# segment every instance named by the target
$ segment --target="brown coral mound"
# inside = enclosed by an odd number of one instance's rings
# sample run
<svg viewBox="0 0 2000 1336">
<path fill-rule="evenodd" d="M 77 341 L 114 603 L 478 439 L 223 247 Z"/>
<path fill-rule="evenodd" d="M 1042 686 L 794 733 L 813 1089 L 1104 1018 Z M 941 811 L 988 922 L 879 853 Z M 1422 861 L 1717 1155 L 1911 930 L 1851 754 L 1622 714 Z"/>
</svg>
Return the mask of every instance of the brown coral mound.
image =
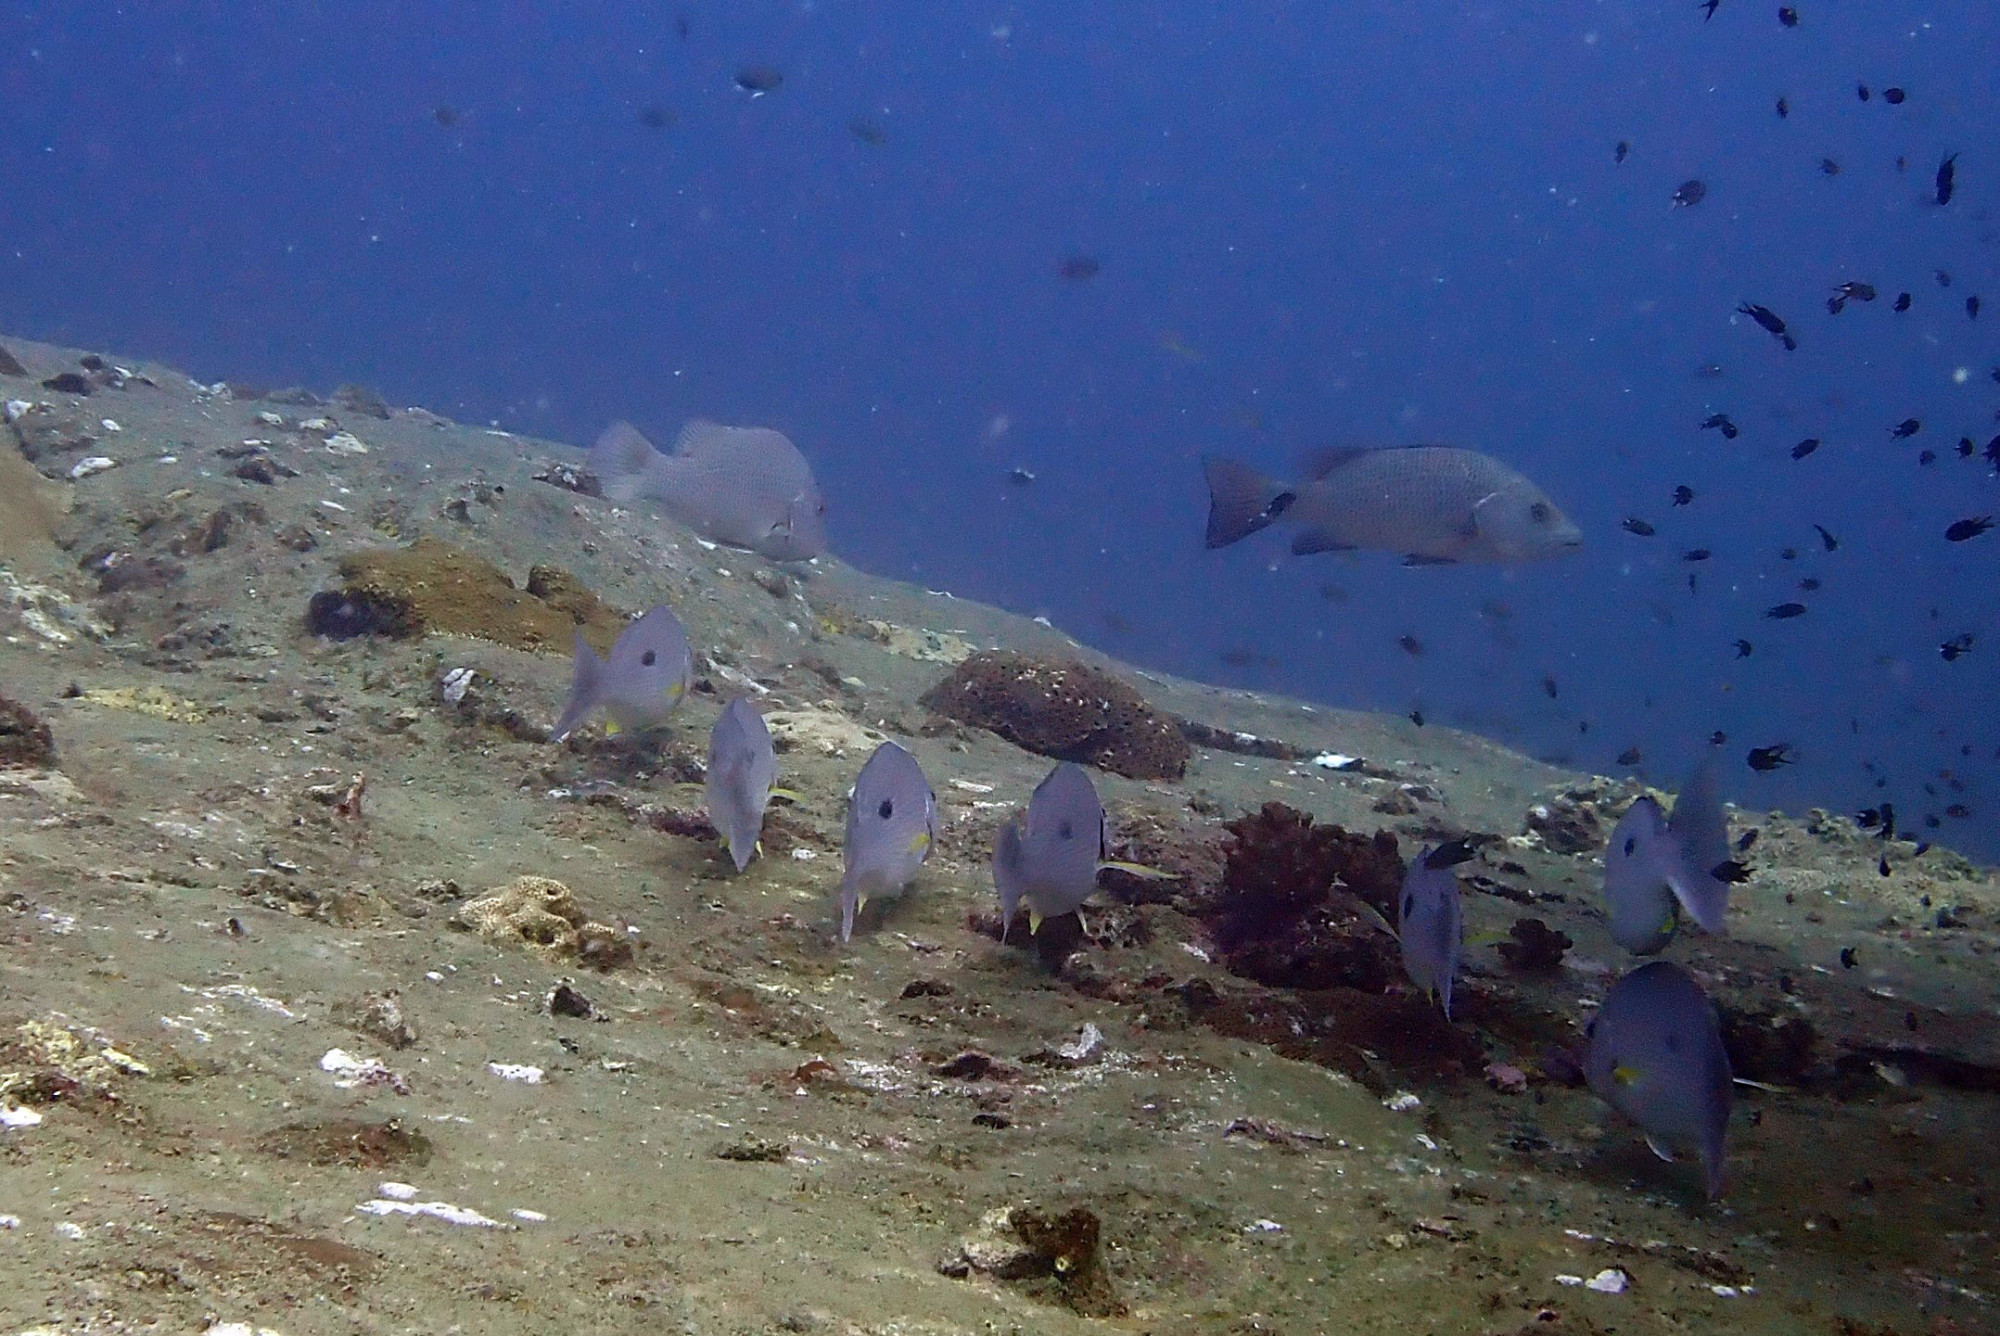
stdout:
<svg viewBox="0 0 2000 1336">
<path fill-rule="evenodd" d="M 336 639 L 365 633 L 404 636 L 430 632 L 471 636 L 530 651 L 568 653 L 578 628 L 595 644 L 609 645 L 622 625 L 622 618 L 570 575 L 554 568 L 535 567 L 525 591 L 487 560 L 431 538 L 421 538 L 407 548 L 376 549 L 353 554 L 340 561 L 341 589 L 316 594 L 308 610 L 309 629 Z"/>
<path fill-rule="evenodd" d="M 1106 671 L 1085 664 L 1006 651 L 981 651 L 967 658 L 921 699 L 927 707 L 954 720 L 990 730 L 1027 751 L 1096 767 L 1134 779 L 1178 779 L 1184 774 L 1191 750 L 1174 719 L 1150 705 L 1134 688 Z"/>
<path fill-rule="evenodd" d="M 1342 986 L 1379 994 L 1401 973 L 1396 943 L 1363 907 L 1391 916 L 1405 870 L 1393 834 L 1382 830 L 1371 837 L 1350 833 L 1337 826 L 1315 826 L 1310 815 L 1275 802 L 1226 824 L 1234 840 L 1227 853 L 1222 881 L 1205 916 L 1231 972 L 1273 987 L 1316 989 Z"/>
<path fill-rule="evenodd" d="M 54 764 L 54 750 L 52 734 L 48 726 L 26 707 L 5 697 L 0 697 L 0 765 L 46 768 Z"/>
</svg>

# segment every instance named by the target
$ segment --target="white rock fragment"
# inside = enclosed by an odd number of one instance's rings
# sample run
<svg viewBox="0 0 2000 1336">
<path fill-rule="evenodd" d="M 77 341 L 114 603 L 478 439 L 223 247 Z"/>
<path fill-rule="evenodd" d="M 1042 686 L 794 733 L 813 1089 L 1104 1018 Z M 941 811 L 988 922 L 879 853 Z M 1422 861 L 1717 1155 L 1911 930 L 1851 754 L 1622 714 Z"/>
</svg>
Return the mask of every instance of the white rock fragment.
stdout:
<svg viewBox="0 0 2000 1336">
<path fill-rule="evenodd" d="M 448 704 L 454 706 L 459 705 L 476 678 L 476 670 L 468 667 L 458 667 L 447 672 L 440 680 L 442 698 Z"/>
<path fill-rule="evenodd" d="M 794 848 L 791 856 L 797 861 L 815 861 L 819 856 L 817 851 L 807 848 Z"/>
<path fill-rule="evenodd" d="M 1278 1222 L 1264 1218 L 1259 1218 L 1244 1227 L 1243 1232 L 1248 1233 L 1258 1233 L 1281 1232 L 1284 1226 Z"/>
<path fill-rule="evenodd" d="M 541 1084 L 545 1075 L 543 1069 L 532 1065 L 489 1062 L 487 1068 L 489 1072 L 505 1080 L 522 1082 L 528 1084 Z"/>
<path fill-rule="evenodd" d="M 0 1230 L 18 1230 L 21 1226 L 22 1222 L 20 1217 L 12 1214 L 0 1214 Z"/>
<path fill-rule="evenodd" d="M 1586 1281 L 1586 1287 L 1597 1292 L 1611 1294 L 1623 1294 L 1630 1286 L 1630 1277 L 1619 1268 L 1605 1268 Z"/>
<path fill-rule="evenodd" d="M 37 1126 L 43 1121 L 43 1114 L 33 1109 L 15 1106 L 0 1107 L 0 1128 L 11 1129 L 22 1129 Z"/>
<path fill-rule="evenodd" d="M 55 1231 L 59 1236 L 73 1241 L 82 1240 L 85 1236 L 85 1231 L 81 1226 L 71 1221 L 63 1221 L 56 1224 Z"/>
<path fill-rule="evenodd" d="M 339 455 L 349 456 L 369 454 L 369 447 L 352 433 L 341 431 L 329 437 L 325 443 L 327 451 Z"/>
<path fill-rule="evenodd" d="M 548 1216 L 544 1213 L 527 1208 L 512 1208 L 509 1213 L 515 1218 L 532 1223 L 547 1222 Z"/>
<path fill-rule="evenodd" d="M 377 1185 L 377 1197 L 403 1201 L 414 1200 L 420 1190 L 412 1185 L 395 1181 L 386 1181 Z"/>
<path fill-rule="evenodd" d="M 958 778 L 953 778 L 949 782 L 952 787 L 968 792 L 980 794 L 990 793 L 994 791 L 994 785 Z"/>
<path fill-rule="evenodd" d="M 1740 1297 L 1742 1292 L 1737 1287 L 1719 1283 L 1710 1285 L 1711 1292 L 1719 1297 L 1731 1298 Z"/>
<path fill-rule="evenodd" d="M 1336 771 L 1348 769 L 1359 763 L 1359 758 L 1336 752 L 1325 752 L 1312 757 L 1310 763 L 1316 767 Z"/>
<path fill-rule="evenodd" d="M 7 424 L 12 425 L 34 408 L 34 404 L 25 400 L 14 399 L 6 401 L 4 407 L 4 417 Z"/>
<path fill-rule="evenodd" d="M 204 1336 L 281 1336 L 278 1332 L 270 1328 L 254 1327 L 249 1323 L 237 1322 L 225 1322 L 211 1325 L 205 1329 Z"/>
<path fill-rule="evenodd" d="M 1382 1101 L 1383 1107 L 1395 1112 L 1406 1112 L 1420 1107 L 1422 1102 L 1418 1096 L 1410 1092 L 1399 1092 L 1391 1097 Z"/>
<path fill-rule="evenodd" d="M 376 1199 L 358 1205 L 356 1209 L 364 1214 L 386 1217 L 391 1215 L 416 1216 L 428 1216 L 453 1224 L 497 1229 L 500 1223 L 475 1211 L 444 1202 L 405 1202 L 383 1199 Z"/>
<path fill-rule="evenodd" d="M 67 476 L 72 480 L 79 480 L 108 470 L 117 466 L 117 461 L 104 456 L 91 456 L 81 460 L 69 470 Z"/>
<path fill-rule="evenodd" d="M 335 424 L 329 419 L 325 417 L 315 417 L 299 422 L 299 430 L 316 434 L 331 435 L 336 429 Z"/>
<path fill-rule="evenodd" d="M 113 434 L 121 433 L 124 427 L 115 420 L 107 417 L 100 419 L 99 425 L 105 432 Z"/>
<path fill-rule="evenodd" d="M 1580 1286 L 1585 1283 L 1584 1278 L 1579 1275 L 1560 1273 L 1554 1276 L 1555 1282 L 1561 1285 L 1572 1287 Z"/>
<path fill-rule="evenodd" d="M 1056 1051 L 1060 1057 L 1072 1062 L 1082 1061 L 1095 1051 L 1103 1041 L 1102 1032 L 1092 1023 L 1085 1023 L 1077 1040 L 1059 1047 Z"/>
<path fill-rule="evenodd" d="M 284 424 L 284 420 L 281 414 L 267 410 L 256 413 L 255 419 L 259 424 L 275 428 L 281 428 Z"/>
<path fill-rule="evenodd" d="M 353 1089 L 361 1086 L 383 1084 L 399 1090 L 405 1089 L 403 1080 L 378 1059 L 358 1057 L 336 1047 L 323 1055 L 319 1064 L 322 1070 L 334 1076 L 336 1086 L 345 1089 Z"/>
</svg>

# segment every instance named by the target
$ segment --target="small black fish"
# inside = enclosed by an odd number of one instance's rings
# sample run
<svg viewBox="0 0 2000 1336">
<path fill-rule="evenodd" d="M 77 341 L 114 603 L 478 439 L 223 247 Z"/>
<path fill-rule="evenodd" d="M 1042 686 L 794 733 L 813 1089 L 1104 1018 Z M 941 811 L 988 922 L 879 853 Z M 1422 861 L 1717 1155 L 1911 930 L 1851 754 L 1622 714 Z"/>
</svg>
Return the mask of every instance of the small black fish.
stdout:
<svg viewBox="0 0 2000 1336">
<path fill-rule="evenodd" d="M 1679 485 L 1674 488 L 1672 505 L 1676 507 L 1686 506 L 1690 504 L 1695 496 L 1694 490 L 1686 485 Z"/>
<path fill-rule="evenodd" d="M 1997 365 L 1990 369 L 1989 377 L 1997 383 L 2000 383 L 2000 365 Z"/>
<path fill-rule="evenodd" d="M 648 129 L 661 130 L 669 128 L 675 123 L 675 115 L 672 110 L 660 104 L 654 103 L 642 107 L 637 114 L 637 121 Z"/>
<path fill-rule="evenodd" d="M 1859 100 L 1865 103 L 1869 101 L 1872 93 L 1866 84 L 1857 84 L 1857 93 Z"/>
<path fill-rule="evenodd" d="M 1542 687 L 1546 695 L 1551 699 L 1556 699 L 1559 693 L 1558 682 L 1551 676 L 1545 675 L 1542 681 Z"/>
<path fill-rule="evenodd" d="M 1779 550 L 1779 555 L 1781 559 L 1788 562 L 1795 561 L 1799 555 L 1796 548 L 1787 546 Z"/>
<path fill-rule="evenodd" d="M 1782 119 L 1789 117 L 1789 106 L 1788 99 L 1781 95 L 1776 99 L 1775 108 L 1777 116 Z"/>
<path fill-rule="evenodd" d="M 1720 0 L 1700 0 L 1698 7 L 1704 9 L 1704 22 L 1711 20 L 1720 4 Z"/>
<path fill-rule="evenodd" d="M 1878 861 L 1878 874 L 1885 878 L 1891 876 L 1891 870 L 1885 853 Z M 1852 947 L 1842 950 L 1843 964 L 1851 966 Z"/>
<path fill-rule="evenodd" d="M 1425 726 L 1425 719 L 1421 709 L 1415 709 L 1410 712 L 1408 716 L 1412 723 L 1419 728 Z"/>
<path fill-rule="evenodd" d="M 1708 735 L 1708 745 L 1712 747 L 1719 747 L 1729 740 L 1729 735 L 1718 728 Z"/>
<path fill-rule="evenodd" d="M 1746 830 L 1738 839 L 1735 844 L 1736 851 L 1740 853 L 1748 852 L 1756 843 L 1760 834 L 1760 829 L 1753 827 Z"/>
<path fill-rule="evenodd" d="M 1621 766 L 1628 767 L 1637 766 L 1642 762 L 1643 756 L 1640 748 L 1633 746 L 1620 753 L 1616 759 L 1616 763 Z"/>
<path fill-rule="evenodd" d="M 1843 968 L 1851 970 L 1856 967 L 1858 960 L 1856 949 L 1852 947 L 1843 947 L 1840 952 L 1840 961 Z M 1883 860 L 1883 866 L 1886 867 L 1886 856 Z"/>
<path fill-rule="evenodd" d="M 458 123 L 459 115 L 456 109 L 448 105 L 440 104 L 433 109 L 433 118 L 437 124 L 446 128 L 452 128 Z"/>
<path fill-rule="evenodd" d="M 1065 259 L 1059 267 L 1059 275 L 1066 280 L 1074 282 L 1088 281 L 1101 271 L 1101 262 L 1094 257 L 1086 255 L 1077 255 Z"/>
<path fill-rule="evenodd" d="M 1981 305 L 1981 299 L 1978 294 L 1970 294 L 1965 300 L 1965 309 L 1969 319 L 1977 320 Z"/>
<path fill-rule="evenodd" d="M 1699 593 L 1699 582 L 1696 573 L 1690 571 L 1686 578 L 1687 587 L 1691 596 Z"/>
<path fill-rule="evenodd" d="M 1930 449 L 1925 449 L 1920 452 L 1918 458 L 1918 462 L 1920 466 L 1929 466 L 1935 463 L 1937 458 L 1936 452 Z"/>
<path fill-rule="evenodd" d="M 1944 814 L 1948 817 L 1961 820 L 1969 818 L 1972 812 L 1968 805 L 1961 803 L 1951 803 L 1945 809 Z"/>
<path fill-rule="evenodd" d="M 1820 169 L 1823 175 L 1830 177 L 1840 175 L 1841 167 L 1837 161 L 1829 157 L 1823 157 L 1820 162 Z"/>
<path fill-rule="evenodd" d="M 1614 150 L 1614 164 L 1622 164 L 1629 154 L 1630 148 L 1628 141 L 1621 140 L 1616 143 Z"/>
<path fill-rule="evenodd" d="M 1949 542 L 1963 542 L 1980 535 L 1994 526 L 1994 520 L 1991 515 L 1957 520 L 1946 529 L 1945 537 Z"/>
<path fill-rule="evenodd" d="M 1912 306 L 1912 295 L 1906 291 L 1898 294 L 1893 304 L 1893 310 L 1898 313 L 1907 312 Z"/>
<path fill-rule="evenodd" d="M 1685 551 L 1682 555 L 1682 560 L 1689 563 L 1708 561 L 1712 555 L 1711 550 L 1704 548 L 1696 548 Z"/>
<path fill-rule="evenodd" d="M 1772 771 L 1782 766 L 1793 763 L 1796 759 L 1789 743 L 1781 743 L 1751 749 L 1747 755 L 1746 760 L 1750 768 L 1760 773 Z"/>
<path fill-rule="evenodd" d="M 735 76 L 734 82 L 738 88 L 756 97 L 776 91 L 784 82 L 783 73 L 767 65 L 753 64 L 742 67 Z"/>
<path fill-rule="evenodd" d="M 1700 430 L 1714 429 L 1719 430 L 1725 439 L 1735 439 L 1739 433 L 1738 428 L 1726 414 L 1719 413 L 1709 416 L 1700 423 Z"/>
<path fill-rule="evenodd" d="M 1837 551 L 1840 545 L 1838 539 L 1824 527 L 1814 522 L 1812 526 L 1819 534 L 1825 551 L 1830 552 Z"/>
<path fill-rule="evenodd" d="M 1753 652 L 1753 644 L 1746 639 L 1739 639 L 1734 642 L 1737 659 L 1750 657 Z"/>
<path fill-rule="evenodd" d="M 1424 645 L 1413 635 L 1406 634 L 1399 637 L 1397 643 L 1406 653 L 1414 657 L 1423 655 Z"/>
<path fill-rule="evenodd" d="M 1949 271 L 1938 269 L 1933 271 L 1938 287 L 1949 288 L 1952 283 L 1952 276 Z"/>
<path fill-rule="evenodd" d="M 1954 152 L 1943 158 L 1935 174 L 1935 201 L 1941 207 L 1949 204 L 1955 190 L 1955 162 L 1958 154 Z"/>
<path fill-rule="evenodd" d="M 1891 86 L 1881 90 L 1884 101 L 1892 105 L 1901 105 L 1906 99 L 1906 91 L 1900 87 Z"/>
<path fill-rule="evenodd" d="M 1635 517 L 1628 517 L 1621 522 L 1621 526 L 1624 530 L 1637 536 L 1648 537 L 1653 536 L 1656 532 L 1654 526 L 1642 519 Z"/>
<path fill-rule="evenodd" d="M 1995 435 L 1986 445 L 1983 452 L 1983 459 L 2000 469 L 2000 435 Z"/>
<path fill-rule="evenodd" d="M 1803 592 L 1811 593 L 1819 590 L 1822 586 L 1822 581 L 1816 577 L 1806 577 L 1799 581 L 1798 588 Z"/>
<path fill-rule="evenodd" d="M 1799 16 L 1796 9 L 1790 6 L 1782 6 L 1777 10 L 1779 20 L 1782 26 L 1789 28 L 1798 26 Z"/>
<path fill-rule="evenodd" d="M 1750 871 L 1744 863 L 1736 860 L 1725 860 L 1710 870 L 1710 875 L 1717 880 L 1730 884 L 1741 884 L 1749 879 Z"/>
<path fill-rule="evenodd" d="M 1821 445 L 1819 438 L 1808 438 L 1801 441 L 1791 449 L 1791 459 L 1800 460 L 1815 452 Z"/>
<path fill-rule="evenodd" d="M 1804 615 L 1808 610 L 1804 603 L 1792 602 L 1786 602 L 1774 606 L 1766 610 L 1764 615 L 1767 619 L 1780 620 L 1792 619 Z"/>
<path fill-rule="evenodd" d="M 1786 322 L 1766 306 L 1745 301 L 1736 308 L 1738 313 L 1750 316 L 1759 326 L 1779 339 L 1790 350 L 1794 350 L 1796 345 L 1787 331 Z"/>
<path fill-rule="evenodd" d="M 1922 424 L 1920 420 L 1915 418 L 1907 418 L 1889 430 L 1894 439 L 1906 439 L 1915 435 L 1921 430 Z"/>
<path fill-rule="evenodd" d="M 1702 202 L 1707 193 L 1707 186 L 1699 179 L 1690 179 L 1681 184 L 1674 193 L 1672 199 L 1674 207 L 1691 207 Z"/>
<path fill-rule="evenodd" d="M 1959 458 L 1969 458 L 1975 453 L 1976 447 L 1971 437 L 1962 437 L 1955 448 Z"/>
<path fill-rule="evenodd" d="M 1942 643 L 1940 647 L 1940 655 L 1947 662 L 1954 662 L 1970 650 L 1975 640 L 1973 633 L 1967 632 L 1956 636 Z"/>
<path fill-rule="evenodd" d="M 1876 299 L 1877 291 L 1872 285 L 1864 282 L 1850 280 L 1837 285 L 1833 290 L 1838 300 L 1844 304 L 1847 300 L 1871 302 Z"/>
</svg>

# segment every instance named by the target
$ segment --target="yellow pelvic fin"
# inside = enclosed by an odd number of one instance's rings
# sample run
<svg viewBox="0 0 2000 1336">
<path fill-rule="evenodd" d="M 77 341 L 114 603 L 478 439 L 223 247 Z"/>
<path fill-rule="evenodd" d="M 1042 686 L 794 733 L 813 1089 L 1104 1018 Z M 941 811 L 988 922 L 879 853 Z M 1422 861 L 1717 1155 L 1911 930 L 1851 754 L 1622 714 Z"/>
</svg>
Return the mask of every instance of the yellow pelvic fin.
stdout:
<svg viewBox="0 0 2000 1336">
<path fill-rule="evenodd" d="M 908 851 L 913 853 L 920 852 L 927 848 L 932 840 L 928 831 L 919 831 L 909 842 Z"/>
<path fill-rule="evenodd" d="M 805 801 L 804 797 L 794 790 L 783 787 L 773 787 L 768 790 L 768 797 L 782 800 L 797 805 L 802 805 Z"/>
<path fill-rule="evenodd" d="M 1114 860 L 1101 862 L 1098 868 L 1119 870 L 1128 874 L 1151 880 L 1176 880 L 1180 879 L 1178 874 L 1136 863 Z"/>
<path fill-rule="evenodd" d="M 1038 933 L 1042 917 L 1038 911 L 1031 907 L 1027 910 L 1030 926 L 1030 935 L 1032 936 Z"/>
<path fill-rule="evenodd" d="M 1614 1081 L 1620 1085 L 1629 1085 L 1636 1081 L 1640 1075 L 1639 1070 L 1629 1066 L 1621 1065 L 1614 1068 L 1611 1074 Z"/>
</svg>

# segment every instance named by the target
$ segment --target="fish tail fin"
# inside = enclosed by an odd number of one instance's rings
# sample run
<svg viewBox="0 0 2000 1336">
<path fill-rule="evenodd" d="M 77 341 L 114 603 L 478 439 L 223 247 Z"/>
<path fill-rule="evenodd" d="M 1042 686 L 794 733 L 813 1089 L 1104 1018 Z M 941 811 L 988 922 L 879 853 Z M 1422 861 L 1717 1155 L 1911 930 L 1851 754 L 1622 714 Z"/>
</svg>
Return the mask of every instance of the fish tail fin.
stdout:
<svg viewBox="0 0 2000 1336">
<path fill-rule="evenodd" d="M 840 938 L 843 943 L 850 941 L 856 917 L 865 903 L 866 897 L 860 893 L 855 879 L 851 876 L 843 879 L 841 894 L 841 917 Z"/>
<path fill-rule="evenodd" d="M 646 437 L 630 424 L 620 421 L 612 424 L 602 432 L 589 453 L 589 467 L 598 479 L 606 497 L 616 502 L 627 503 L 646 493 L 648 484 L 664 458 Z"/>
<path fill-rule="evenodd" d="M 992 859 L 992 869 L 1001 904 L 1002 934 L 1003 942 L 1020 906 L 1021 890 L 1018 868 L 1021 851 L 1021 831 L 1017 817 L 1004 822 L 996 831 Z"/>
<path fill-rule="evenodd" d="M 1670 879 L 1669 884 L 1677 901 L 1706 933 L 1719 934 L 1725 931 L 1730 884 L 1705 871 L 1689 867 Z"/>
<path fill-rule="evenodd" d="M 562 713 L 551 732 L 551 742 L 560 741 L 577 728 L 597 706 L 601 690 L 603 662 L 588 645 L 580 631 L 575 635 L 575 653 L 571 691 Z"/>
<path fill-rule="evenodd" d="M 1206 531 L 1206 547 L 1213 549 L 1230 545 L 1271 524 L 1297 496 L 1280 483 L 1239 462 L 1210 455 L 1202 460 L 1211 499 Z"/>
</svg>

